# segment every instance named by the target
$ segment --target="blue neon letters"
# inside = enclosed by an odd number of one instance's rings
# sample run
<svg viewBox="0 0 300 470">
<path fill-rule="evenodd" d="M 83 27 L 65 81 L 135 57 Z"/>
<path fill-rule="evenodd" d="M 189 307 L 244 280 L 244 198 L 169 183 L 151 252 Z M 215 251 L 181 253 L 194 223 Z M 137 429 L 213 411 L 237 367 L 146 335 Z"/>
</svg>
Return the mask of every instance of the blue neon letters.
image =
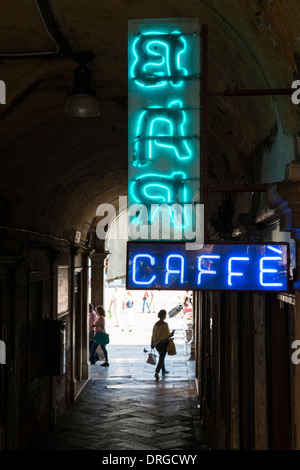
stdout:
<svg viewBox="0 0 300 470">
<path fill-rule="evenodd" d="M 166 267 L 165 282 L 166 286 L 169 282 L 169 276 L 173 274 L 174 275 L 175 274 L 181 284 L 183 284 L 184 276 L 184 258 L 182 255 L 176 254 L 172 254 L 167 256 L 166 261 Z M 173 265 L 179 265 L 177 269 L 173 267 L 173 270 L 169 267 Z M 178 263 L 174 263 L 174 260 L 178 261 L 176 262 Z"/>
<path fill-rule="evenodd" d="M 201 250 L 185 250 L 185 245 L 180 243 L 173 244 L 161 243 L 139 243 L 128 242 L 128 269 L 127 284 L 130 289 L 146 287 L 158 289 L 231 290 L 274 291 L 286 291 L 288 287 L 288 244 L 265 245 L 232 245 L 220 244 L 204 245 Z"/>
<path fill-rule="evenodd" d="M 141 281 L 137 280 L 137 265 L 138 261 L 143 263 L 143 260 L 149 260 L 150 266 L 154 266 L 155 264 L 155 258 L 152 256 L 148 254 L 139 254 L 134 257 L 133 262 L 133 272 L 132 274 L 133 278 L 133 282 L 137 285 L 142 284 L 143 286 L 151 284 L 155 279 L 156 275 L 153 274 L 150 280 L 147 280 L 143 279 L 143 281 Z"/>
<path fill-rule="evenodd" d="M 201 255 L 199 256 L 198 257 L 198 274 L 197 285 L 201 285 L 201 277 L 203 274 L 208 275 L 213 275 L 217 273 L 215 270 L 207 269 L 207 267 L 210 267 L 210 262 L 211 264 L 213 259 L 220 259 L 220 255 Z M 203 269 L 202 265 L 202 261 L 206 262 L 206 269 Z"/>
</svg>

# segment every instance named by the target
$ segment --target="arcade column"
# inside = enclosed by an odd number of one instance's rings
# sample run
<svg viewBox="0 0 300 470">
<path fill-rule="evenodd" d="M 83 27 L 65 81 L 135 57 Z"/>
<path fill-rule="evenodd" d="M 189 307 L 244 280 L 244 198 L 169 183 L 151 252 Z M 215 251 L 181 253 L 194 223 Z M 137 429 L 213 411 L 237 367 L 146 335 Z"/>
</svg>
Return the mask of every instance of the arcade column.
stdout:
<svg viewBox="0 0 300 470">
<path fill-rule="evenodd" d="M 105 260 L 107 255 L 104 253 L 100 253 L 96 252 L 91 255 L 91 301 L 94 306 L 99 305 L 104 305 L 104 268 Z"/>
</svg>

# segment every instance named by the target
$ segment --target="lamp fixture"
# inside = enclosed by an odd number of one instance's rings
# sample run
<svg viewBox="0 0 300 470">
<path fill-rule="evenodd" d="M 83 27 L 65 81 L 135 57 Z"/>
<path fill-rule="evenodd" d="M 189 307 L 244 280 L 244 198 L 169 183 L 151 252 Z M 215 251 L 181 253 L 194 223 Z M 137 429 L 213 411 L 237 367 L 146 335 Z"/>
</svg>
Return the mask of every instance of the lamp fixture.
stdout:
<svg viewBox="0 0 300 470">
<path fill-rule="evenodd" d="M 73 88 L 67 100 L 65 108 L 65 114 L 72 117 L 95 117 L 100 115 L 99 104 L 96 97 L 96 93 L 92 86 L 91 79 L 92 71 L 85 65 L 91 60 L 91 56 L 84 54 L 80 54 L 76 60 L 79 64 L 77 68 L 73 72 L 75 77 L 74 80 Z"/>
</svg>

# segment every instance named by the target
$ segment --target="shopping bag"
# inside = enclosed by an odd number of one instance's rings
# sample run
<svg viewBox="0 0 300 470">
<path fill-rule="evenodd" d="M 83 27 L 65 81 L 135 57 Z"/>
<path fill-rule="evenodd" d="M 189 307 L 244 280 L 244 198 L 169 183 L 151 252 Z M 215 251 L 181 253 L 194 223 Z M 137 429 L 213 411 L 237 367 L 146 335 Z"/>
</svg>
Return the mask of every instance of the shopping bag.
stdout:
<svg viewBox="0 0 300 470">
<path fill-rule="evenodd" d="M 177 351 L 176 350 L 175 344 L 173 339 L 170 339 L 168 344 L 167 351 L 168 355 L 176 355 Z"/>
<path fill-rule="evenodd" d="M 94 342 L 98 344 L 103 345 L 109 344 L 110 340 L 109 335 L 108 333 L 100 332 L 96 332 L 94 339 Z"/>
<path fill-rule="evenodd" d="M 168 313 L 168 315 L 170 318 L 176 315 L 183 309 L 183 305 L 182 304 L 178 304 L 177 306 L 171 309 Z"/>
<path fill-rule="evenodd" d="M 146 362 L 152 365 L 156 365 L 156 359 L 157 357 L 155 353 L 154 352 L 150 352 L 149 354 L 148 352 L 148 357 L 146 361 Z"/>
</svg>

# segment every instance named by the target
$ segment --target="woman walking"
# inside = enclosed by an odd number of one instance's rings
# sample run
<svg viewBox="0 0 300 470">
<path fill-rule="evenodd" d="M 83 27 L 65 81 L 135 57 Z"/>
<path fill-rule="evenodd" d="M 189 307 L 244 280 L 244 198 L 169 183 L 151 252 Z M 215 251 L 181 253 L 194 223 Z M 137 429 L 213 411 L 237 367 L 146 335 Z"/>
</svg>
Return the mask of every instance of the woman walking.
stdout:
<svg viewBox="0 0 300 470">
<path fill-rule="evenodd" d="M 100 345 L 105 357 L 105 362 L 100 365 L 105 367 L 109 366 L 108 359 L 108 355 L 106 347 L 106 344 L 108 344 L 107 340 L 105 337 L 104 333 L 106 333 L 105 328 L 105 317 L 106 315 L 104 307 L 98 304 L 95 309 L 98 318 L 93 325 L 95 333 L 94 341 L 91 349 L 90 360 L 91 364 L 95 364 L 95 358 L 97 347 Z"/>
<path fill-rule="evenodd" d="M 158 313 L 159 321 L 156 322 L 153 327 L 151 341 L 151 346 L 152 350 L 155 347 L 159 354 L 159 358 L 155 373 L 155 377 L 158 381 L 159 377 L 159 373 L 162 369 L 162 375 L 165 375 L 169 373 L 165 367 L 165 357 L 167 352 L 167 348 L 169 343 L 169 339 L 174 335 L 175 330 L 173 330 L 171 334 L 168 324 L 165 321 L 167 314 L 166 310 L 160 310 Z"/>
</svg>

